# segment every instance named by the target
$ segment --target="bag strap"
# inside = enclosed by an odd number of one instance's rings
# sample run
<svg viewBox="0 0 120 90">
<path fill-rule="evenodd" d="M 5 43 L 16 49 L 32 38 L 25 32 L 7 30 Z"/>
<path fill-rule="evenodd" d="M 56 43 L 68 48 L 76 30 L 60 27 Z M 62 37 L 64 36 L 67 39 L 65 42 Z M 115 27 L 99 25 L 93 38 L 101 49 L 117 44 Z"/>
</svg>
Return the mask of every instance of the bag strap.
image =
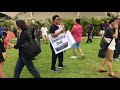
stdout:
<svg viewBox="0 0 120 90">
<path fill-rule="evenodd" d="M 113 39 L 114 38 L 112 38 L 109 44 L 110 45 Z"/>
</svg>

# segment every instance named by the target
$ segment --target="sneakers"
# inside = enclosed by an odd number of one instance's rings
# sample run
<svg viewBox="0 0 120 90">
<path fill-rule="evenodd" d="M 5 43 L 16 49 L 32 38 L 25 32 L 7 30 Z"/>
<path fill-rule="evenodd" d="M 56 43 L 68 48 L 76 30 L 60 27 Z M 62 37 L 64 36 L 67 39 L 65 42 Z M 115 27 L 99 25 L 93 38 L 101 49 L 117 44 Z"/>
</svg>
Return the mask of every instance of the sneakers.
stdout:
<svg viewBox="0 0 120 90">
<path fill-rule="evenodd" d="M 118 58 L 114 58 L 114 61 L 119 61 L 119 59 Z"/>
<path fill-rule="evenodd" d="M 61 66 L 63 67 L 58 67 L 58 69 L 66 68 L 66 66 Z"/>
<path fill-rule="evenodd" d="M 78 58 L 76 56 L 73 56 L 69 58 L 76 59 Z"/>
<path fill-rule="evenodd" d="M 57 69 L 53 69 L 55 70 L 51 70 L 54 72 L 61 72 Z"/>
</svg>

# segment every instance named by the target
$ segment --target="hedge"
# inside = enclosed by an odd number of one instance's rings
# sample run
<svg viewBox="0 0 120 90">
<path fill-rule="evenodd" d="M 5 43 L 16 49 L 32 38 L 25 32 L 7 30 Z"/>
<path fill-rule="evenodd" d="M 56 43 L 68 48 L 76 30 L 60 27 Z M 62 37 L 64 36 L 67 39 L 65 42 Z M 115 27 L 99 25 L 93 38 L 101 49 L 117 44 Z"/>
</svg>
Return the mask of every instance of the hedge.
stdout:
<svg viewBox="0 0 120 90">
<path fill-rule="evenodd" d="M 83 27 L 83 36 L 87 35 L 86 34 L 86 29 L 88 22 L 92 22 L 94 27 L 94 35 L 97 36 L 99 35 L 100 29 L 99 25 L 103 20 L 106 24 L 107 20 L 109 20 L 109 18 L 104 18 L 98 19 L 93 17 L 91 18 L 83 17 L 79 18 L 81 19 L 81 24 Z M 61 18 L 61 20 L 65 26 L 66 30 L 71 30 L 74 24 L 74 20 L 72 19 Z M 52 23 L 52 20 L 49 18 L 48 18 L 44 21 L 34 19 L 35 21 L 39 21 L 40 23 L 41 28 L 45 23 L 47 25 L 48 29 L 49 29 Z M 6 25 L 10 27 L 12 31 L 12 26 L 13 26 L 12 24 L 12 20 L 7 20 L 3 22 L 0 22 L 0 25 Z M 31 24 L 33 24 L 32 21 L 32 19 L 29 20 Z"/>
</svg>

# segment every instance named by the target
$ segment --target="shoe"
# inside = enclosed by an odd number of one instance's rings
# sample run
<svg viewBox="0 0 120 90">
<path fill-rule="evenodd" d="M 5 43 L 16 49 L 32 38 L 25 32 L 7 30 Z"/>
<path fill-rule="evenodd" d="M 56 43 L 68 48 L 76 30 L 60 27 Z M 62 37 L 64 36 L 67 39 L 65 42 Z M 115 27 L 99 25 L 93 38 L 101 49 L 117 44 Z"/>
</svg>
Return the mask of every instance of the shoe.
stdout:
<svg viewBox="0 0 120 90">
<path fill-rule="evenodd" d="M 31 59 L 34 60 L 36 60 L 36 58 Z"/>
<path fill-rule="evenodd" d="M 117 58 L 115 58 L 114 61 L 119 61 L 119 59 Z"/>
<path fill-rule="evenodd" d="M 99 70 L 99 73 L 103 73 L 108 71 L 107 70 Z"/>
<path fill-rule="evenodd" d="M 54 72 L 61 72 L 57 69 L 53 69 L 55 70 L 51 70 Z"/>
<path fill-rule="evenodd" d="M 113 78 L 117 78 L 119 77 L 114 74 L 113 75 L 111 74 L 108 75 Z"/>
<path fill-rule="evenodd" d="M 119 55 L 118 60 L 120 60 L 120 56 Z"/>
<path fill-rule="evenodd" d="M 73 56 L 69 58 L 76 59 L 78 58 L 76 56 Z"/>
<path fill-rule="evenodd" d="M 58 69 L 66 68 L 66 66 L 61 66 L 63 67 L 58 67 Z"/>
<path fill-rule="evenodd" d="M 85 54 L 81 54 L 83 60 L 85 58 L 84 55 Z"/>
</svg>

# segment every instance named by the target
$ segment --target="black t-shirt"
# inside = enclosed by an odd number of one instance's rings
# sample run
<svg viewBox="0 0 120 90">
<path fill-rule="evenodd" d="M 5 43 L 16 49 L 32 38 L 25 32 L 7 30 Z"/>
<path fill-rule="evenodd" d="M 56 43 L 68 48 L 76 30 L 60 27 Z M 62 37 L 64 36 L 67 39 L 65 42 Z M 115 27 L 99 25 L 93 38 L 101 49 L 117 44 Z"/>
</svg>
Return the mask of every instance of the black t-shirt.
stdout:
<svg viewBox="0 0 120 90">
<path fill-rule="evenodd" d="M 59 27 L 53 24 L 50 28 L 50 33 L 55 33 L 55 31 L 59 29 Z"/>
<path fill-rule="evenodd" d="M 102 25 L 102 23 L 99 25 L 101 30 L 105 30 L 106 25 L 103 23 Z"/>
<path fill-rule="evenodd" d="M 4 61 L 4 59 L 2 55 L 3 52 L 6 52 L 6 50 L 2 41 L 0 39 L 0 63 Z"/>
<path fill-rule="evenodd" d="M 119 24 L 118 33 L 118 40 L 120 40 L 120 26 Z"/>
<path fill-rule="evenodd" d="M 107 27 L 105 31 L 104 37 L 105 36 L 107 38 L 111 38 L 112 39 L 115 32 L 113 31 L 115 30 L 109 27 Z"/>
<path fill-rule="evenodd" d="M 50 33 L 52 33 L 50 34 L 55 33 L 55 31 L 59 29 L 59 27 L 53 24 L 50 28 Z M 50 45 L 51 49 L 53 49 L 52 44 L 51 46 L 51 42 Z"/>
<path fill-rule="evenodd" d="M 88 29 L 87 33 L 91 33 L 92 29 L 93 31 L 93 26 L 91 25 L 87 27 L 87 31 Z"/>
</svg>

